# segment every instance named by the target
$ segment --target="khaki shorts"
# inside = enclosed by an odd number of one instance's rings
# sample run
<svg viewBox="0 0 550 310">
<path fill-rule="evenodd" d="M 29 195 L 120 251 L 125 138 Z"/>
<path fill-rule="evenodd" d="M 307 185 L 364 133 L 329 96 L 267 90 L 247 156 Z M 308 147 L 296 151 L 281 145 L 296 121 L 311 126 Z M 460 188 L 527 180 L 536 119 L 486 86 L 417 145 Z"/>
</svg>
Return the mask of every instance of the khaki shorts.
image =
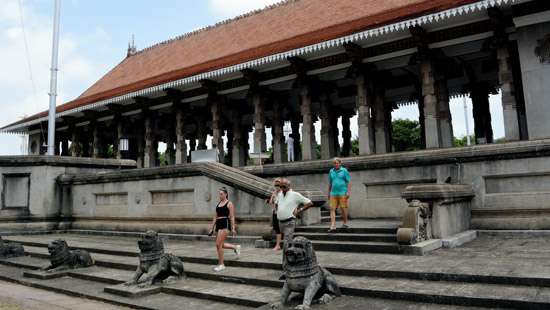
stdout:
<svg viewBox="0 0 550 310">
<path fill-rule="evenodd" d="M 331 209 L 337 209 L 338 207 L 343 208 L 348 208 L 348 200 L 347 196 L 331 196 L 330 199 L 330 205 Z"/>
</svg>

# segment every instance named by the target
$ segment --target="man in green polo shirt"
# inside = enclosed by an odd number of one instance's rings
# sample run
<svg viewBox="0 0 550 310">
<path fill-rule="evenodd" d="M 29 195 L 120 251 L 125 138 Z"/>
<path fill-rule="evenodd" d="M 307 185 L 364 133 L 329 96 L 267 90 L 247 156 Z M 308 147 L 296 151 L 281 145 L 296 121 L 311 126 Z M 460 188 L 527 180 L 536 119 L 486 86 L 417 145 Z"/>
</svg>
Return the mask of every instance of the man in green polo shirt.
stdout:
<svg viewBox="0 0 550 310">
<path fill-rule="evenodd" d="M 348 222 L 348 201 L 351 188 L 351 178 L 347 169 L 343 167 L 340 158 L 334 158 L 333 162 L 334 166 L 329 172 L 328 198 L 330 202 L 330 212 L 331 224 L 328 232 L 332 232 L 336 231 L 336 209 L 340 207 L 342 214 L 342 219 L 343 221 L 342 228 L 348 228 L 347 224 Z"/>
</svg>

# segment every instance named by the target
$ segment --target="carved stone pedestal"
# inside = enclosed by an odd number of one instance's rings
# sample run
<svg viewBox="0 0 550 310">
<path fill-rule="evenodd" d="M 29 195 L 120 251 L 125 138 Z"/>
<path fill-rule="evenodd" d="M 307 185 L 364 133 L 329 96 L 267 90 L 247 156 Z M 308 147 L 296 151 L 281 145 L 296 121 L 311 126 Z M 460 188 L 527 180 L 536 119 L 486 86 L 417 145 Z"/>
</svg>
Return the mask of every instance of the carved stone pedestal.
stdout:
<svg viewBox="0 0 550 310">
<path fill-rule="evenodd" d="M 402 197 L 410 204 L 406 211 L 402 227 L 397 231 L 397 239 L 400 244 L 413 244 L 432 239 L 444 239 L 468 230 L 470 226 L 471 213 L 470 210 L 470 203 L 475 194 L 471 185 L 437 184 L 428 184 L 424 185 L 418 185 L 408 186 L 402 194 Z"/>
</svg>

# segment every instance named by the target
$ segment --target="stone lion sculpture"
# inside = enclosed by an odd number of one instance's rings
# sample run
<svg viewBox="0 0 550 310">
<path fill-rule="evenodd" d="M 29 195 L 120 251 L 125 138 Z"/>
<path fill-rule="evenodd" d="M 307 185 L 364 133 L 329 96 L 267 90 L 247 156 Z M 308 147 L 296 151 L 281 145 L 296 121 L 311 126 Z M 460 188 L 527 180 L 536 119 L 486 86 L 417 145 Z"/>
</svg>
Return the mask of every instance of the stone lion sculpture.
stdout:
<svg viewBox="0 0 550 310">
<path fill-rule="evenodd" d="M 9 242 L 3 241 L 1 235 L 0 238 L 0 259 L 15 257 L 24 256 L 25 254 L 24 248 L 21 244 L 13 242 Z"/>
<path fill-rule="evenodd" d="M 66 240 L 59 239 L 51 242 L 48 246 L 48 251 L 50 255 L 50 260 L 51 264 L 43 269 L 48 272 L 55 272 L 69 269 L 73 269 L 93 266 L 95 262 L 94 261 L 88 251 L 82 250 L 70 250 Z"/>
<path fill-rule="evenodd" d="M 146 287 L 163 281 L 171 277 L 178 279 L 186 277 L 182 261 L 177 257 L 171 254 L 164 253 L 164 244 L 155 231 L 147 231 L 143 238 L 137 242 L 140 250 L 140 263 L 134 275 L 133 279 L 123 284 L 127 286 L 138 284 L 139 287 Z M 140 278 L 145 275 L 143 279 L 140 282 Z"/>
<path fill-rule="evenodd" d="M 330 302 L 333 298 L 341 295 L 340 289 L 334 276 L 328 271 L 318 265 L 315 253 L 311 241 L 304 237 L 298 236 L 284 246 L 283 261 L 283 269 L 285 282 L 282 291 L 280 302 L 271 305 L 271 308 L 278 309 L 287 304 L 289 296 L 293 292 L 303 293 L 303 304 L 296 306 L 296 309 L 310 309 L 311 302 L 315 299 L 324 304 Z"/>
</svg>

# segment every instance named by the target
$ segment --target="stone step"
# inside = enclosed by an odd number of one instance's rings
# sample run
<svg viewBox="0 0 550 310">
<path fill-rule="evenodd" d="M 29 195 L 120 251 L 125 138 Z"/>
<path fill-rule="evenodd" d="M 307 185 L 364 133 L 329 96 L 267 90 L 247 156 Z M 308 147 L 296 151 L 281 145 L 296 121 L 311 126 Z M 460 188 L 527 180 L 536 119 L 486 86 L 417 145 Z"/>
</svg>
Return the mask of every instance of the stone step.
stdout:
<svg viewBox="0 0 550 310">
<path fill-rule="evenodd" d="M 397 254 L 401 254 L 405 253 L 404 249 L 396 242 L 362 242 L 344 241 L 346 242 L 338 241 L 322 241 L 316 240 L 312 242 L 313 246 L 316 251 L 348 252 L 365 253 L 376 253 Z"/>
<path fill-rule="evenodd" d="M 337 227 L 337 233 L 341 233 L 343 234 L 347 233 L 354 234 L 396 234 L 397 230 L 397 227 L 350 227 L 346 229 L 340 228 L 340 224 L 338 222 Z M 327 233 L 328 229 L 328 225 L 317 225 L 313 226 L 304 226 L 296 227 L 295 232 L 300 233 Z"/>
<path fill-rule="evenodd" d="M 105 283 L 96 281 L 91 281 L 68 276 L 46 280 L 42 280 L 22 277 L 20 268 L 6 266 L 2 264 L 0 267 L 0 280 L 16 283 L 58 293 L 80 297 L 135 309 L 156 310 L 168 310 L 191 309 L 211 310 L 222 309 L 236 310 L 243 309 L 243 305 L 238 305 L 197 298 L 193 298 L 179 295 L 167 294 L 163 292 L 143 298 L 131 298 L 109 294 L 104 292 Z"/>
<path fill-rule="evenodd" d="M 550 287 L 550 278 L 540 277 L 526 277 L 495 275 L 463 274 L 436 272 L 417 272 L 397 270 L 381 269 L 367 269 L 330 266 L 326 268 L 335 275 L 376 277 L 387 278 L 400 278 L 416 280 L 438 281 L 493 284 L 516 285 Z M 131 271 L 135 270 L 137 262 L 137 257 L 120 255 L 118 253 L 112 254 L 102 254 L 95 252 L 94 248 L 87 248 L 91 253 L 96 261 L 96 265 L 105 267 Z M 246 268 L 260 270 L 267 272 L 273 271 L 280 272 L 282 268 L 281 264 L 272 262 L 248 260 L 242 258 L 239 260 L 226 259 L 225 264 L 233 270 L 235 268 Z M 28 267 L 26 262 L 21 262 L 22 259 L 49 259 L 46 247 L 38 247 L 26 246 L 25 249 L 32 257 L 5 259 L 7 260 L 0 260 L 0 264 L 34 269 L 45 266 L 48 262 L 44 261 L 41 265 Z M 217 263 L 217 259 L 211 258 L 192 256 L 179 256 L 184 262 L 186 267 L 190 264 L 211 268 Z"/>
<path fill-rule="evenodd" d="M 304 232 L 296 233 L 296 235 L 302 236 L 307 238 L 313 241 L 344 241 L 367 242 L 371 241 L 378 242 L 396 242 L 396 234 L 365 234 L 343 233 L 340 232 L 336 233 L 329 233 L 325 231 L 325 233 L 316 233 Z"/>
<path fill-rule="evenodd" d="M 550 305 L 550 287 L 526 286 L 445 281 L 431 281 L 423 279 L 414 279 L 392 278 L 369 276 L 352 276 L 336 275 L 337 280 L 341 287 L 343 294 L 355 296 L 365 296 L 382 298 L 456 305 L 487 307 L 501 307 L 523 309 L 547 309 Z M 271 302 L 278 298 L 278 290 L 283 284 L 278 279 L 281 271 L 252 268 L 232 267 L 220 273 L 212 272 L 212 266 L 185 263 L 185 267 L 189 276 L 189 280 L 168 286 L 164 293 L 200 298 L 209 298 L 216 295 L 215 300 L 247 306 L 255 306 L 263 302 Z M 93 267 L 69 272 L 71 276 L 85 280 L 111 284 L 115 279 L 121 283 L 131 277 L 132 271 L 121 272 L 115 269 Z M 248 292 L 252 286 L 255 292 L 261 291 L 262 296 L 270 296 L 261 300 L 248 297 L 240 291 Z M 28 262 L 29 258 L 23 265 L 28 264 L 32 268 L 41 264 Z M 109 257 L 99 254 L 98 262 Z M 233 290 L 229 297 L 225 296 L 229 287 Z M 218 282 L 231 282 L 231 285 L 223 285 Z M 110 256 L 114 260 L 118 260 L 122 257 Z"/>
</svg>

